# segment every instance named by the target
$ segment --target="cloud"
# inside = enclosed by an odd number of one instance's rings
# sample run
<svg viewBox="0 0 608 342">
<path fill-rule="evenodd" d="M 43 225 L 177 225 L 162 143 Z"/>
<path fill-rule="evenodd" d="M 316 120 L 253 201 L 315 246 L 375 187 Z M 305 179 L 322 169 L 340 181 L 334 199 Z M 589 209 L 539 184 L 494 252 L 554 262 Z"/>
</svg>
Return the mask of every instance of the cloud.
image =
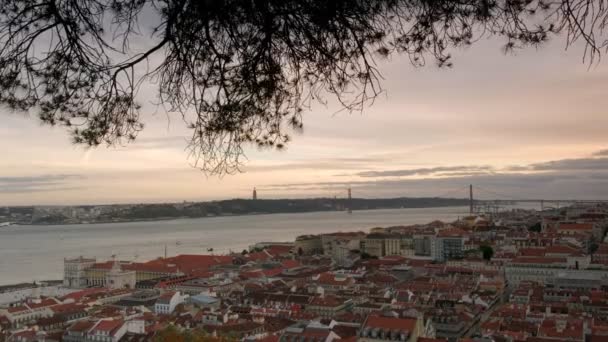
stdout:
<svg viewBox="0 0 608 342">
<path fill-rule="evenodd" d="M 273 184 L 265 187 L 269 191 L 306 194 L 311 193 L 338 193 L 349 187 L 360 196 L 384 197 L 421 196 L 456 197 L 461 198 L 466 197 L 469 184 L 473 184 L 477 196 L 486 199 L 531 199 L 548 198 L 595 199 L 608 198 L 608 157 L 590 157 L 565 159 L 499 168 L 490 166 L 461 165 L 426 168 L 413 168 L 386 170 L 362 171 L 351 175 L 352 181 L 332 181 Z M 412 176 L 421 176 L 422 178 L 412 178 Z"/>
<path fill-rule="evenodd" d="M 608 177 L 590 177 L 586 174 L 579 175 L 555 173 L 541 173 L 537 174 L 503 174 L 440 178 L 367 180 L 351 182 L 324 182 L 277 184 L 261 189 L 269 192 L 295 194 L 304 197 L 310 196 L 311 193 L 317 195 L 321 193 L 332 195 L 344 196 L 344 189 L 351 186 L 354 197 L 436 197 L 467 198 L 469 184 L 473 184 L 475 198 L 483 199 L 501 199 L 505 200 L 526 199 L 595 199 L 608 198 Z"/>
<path fill-rule="evenodd" d="M 608 156 L 608 149 L 602 149 L 604 150 L 600 150 L 592 154 L 594 156 Z"/>
<path fill-rule="evenodd" d="M 383 171 L 366 171 L 357 173 L 356 176 L 367 178 L 384 177 L 393 177 L 416 176 L 425 176 L 437 174 L 448 175 L 452 172 L 465 173 L 470 173 L 475 174 L 481 172 L 489 172 L 495 170 L 489 166 L 450 166 L 448 167 L 420 168 L 412 169 L 391 170 Z"/>
<path fill-rule="evenodd" d="M 168 136 L 166 137 L 158 137 L 138 138 L 132 143 L 127 144 L 120 148 L 119 151 L 146 150 L 173 149 L 185 150 L 187 146 L 188 140 L 188 136 Z"/>
<path fill-rule="evenodd" d="M 372 164 L 384 163 L 393 159 L 394 156 L 386 154 L 388 155 L 378 155 L 355 157 L 349 157 L 327 158 L 303 161 L 296 161 L 288 163 L 259 165 L 254 164 L 245 166 L 244 169 L 247 172 L 285 171 L 296 170 L 359 170 L 363 168 L 368 168 Z"/>
<path fill-rule="evenodd" d="M 501 168 L 489 166 L 462 165 L 454 166 L 444 166 L 429 168 L 399 169 L 395 170 L 366 171 L 356 173 L 353 175 L 365 178 L 396 177 L 423 176 L 452 177 L 501 174 L 506 174 L 520 172 L 545 172 L 568 171 L 608 171 L 608 150 L 602 150 L 591 154 L 597 157 L 565 159 L 521 165 L 513 165 Z"/>
<path fill-rule="evenodd" d="M 608 170 L 608 158 L 580 158 L 576 159 L 566 159 L 532 164 L 528 165 L 530 170 L 539 171 L 566 171 L 589 170 Z"/>
<path fill-rule="evenodd" d="M 84 176 L 73 174 L 58 174 L 56 175 L 21 176 L 6 176 L 0 177 L 0 193 L 25 193 L 70 190 L 78 188 L 72 184 L 72 180 L 82 179 Z"/>
</svg>

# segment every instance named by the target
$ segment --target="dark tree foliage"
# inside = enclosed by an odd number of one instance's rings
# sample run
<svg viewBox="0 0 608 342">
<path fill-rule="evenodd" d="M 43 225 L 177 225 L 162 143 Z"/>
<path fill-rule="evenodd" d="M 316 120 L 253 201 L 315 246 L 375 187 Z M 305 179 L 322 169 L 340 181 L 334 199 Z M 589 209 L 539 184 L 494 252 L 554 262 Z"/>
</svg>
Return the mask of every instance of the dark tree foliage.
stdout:
<svg viewBox="0 0 608 342">
<path fill-rule="evenodd" d="M 532 225 L 533 226 L 528 227 L 528 230 L 532 232 L 541 232 L 542 229 L 541 222 L 538 222 Z"/>
<path fill-rule="evenodd" d="M 492 247 L 487 245 L 486 245 L 479 246 L 483 256 L 483 259 L 487 260 L 491 260 L 494 254 L 494 251 Z"/>
<path fill-rule="evenodd" d="M 290 132 L 303 129 L 302 114 L 314 101 L 324 102 L 333 96 L 348 110 L 360 110 L 382 91 L 374 59 L 395 54 L 406 55 L 416 67 L 432 61 L 443 67 L 451 67 L 450 49 L 471 44 L 484 35 L 496 35 L 505 40 L 505 51 L 542 44 L 552 35 L 563 33 L 569 45 L 580 39 L 586 43 L 585 57 L 595 58 L 607 45 L 597 36 L 606 24 L 607 3 L 602 0 L 246 0 L 0 0 L 0 102 L 10 108 L 35 114 L 46 124 L 68 126 L 75 142 L 91 146 L 120 144 L 133 140 L 142 129 L 141 101 L 151 101 L 137 96 L 142 85 L 153 84 L 157 91 L 156 103 L 164 105 L 169 113 L 178 113 L 192 132 L 188 147 L 194 165 L 209 173 L 237 172 L 243 160 L 243 146 L 251 144 L 264 148 L 283 148 L 290 140 Z"/>
</svg>

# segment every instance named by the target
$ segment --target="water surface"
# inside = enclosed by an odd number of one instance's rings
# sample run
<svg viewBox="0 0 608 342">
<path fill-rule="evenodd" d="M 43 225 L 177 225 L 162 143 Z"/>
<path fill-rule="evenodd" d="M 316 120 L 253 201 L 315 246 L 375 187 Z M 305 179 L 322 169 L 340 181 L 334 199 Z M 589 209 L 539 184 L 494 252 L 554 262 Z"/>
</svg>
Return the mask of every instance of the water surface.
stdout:
<svg viewBox="0 0 608 342">
<path fill-rule="evenodd" d="M 351 214 L 344 212 L 323 212 L 288 214 L 236 216 L 144 222 L 34 226 L 12 226 L 0 228 L 0 285 L 27 281 L 63 278 L 63 257 L 87 256 L 108 259 L 114 254 L 121 259 L 143 261 L 162 256 L 166 245 L 169 255 L 192 253 L 205 254 L 208 248 L 213 248 L 215 253 L 225 253 L 229 251 L 240 251 L 256 242 L 265 241 L 293 241 L 296 236 L 304 234 L 313 234 L 343 231 L 368 230 L 373 227 L 425 223 L 435 220 L 452 221 L 467 213 L 468 207 L 445 207 L 441 208 L 418 208 L 356 211 Z"/>
</svg>

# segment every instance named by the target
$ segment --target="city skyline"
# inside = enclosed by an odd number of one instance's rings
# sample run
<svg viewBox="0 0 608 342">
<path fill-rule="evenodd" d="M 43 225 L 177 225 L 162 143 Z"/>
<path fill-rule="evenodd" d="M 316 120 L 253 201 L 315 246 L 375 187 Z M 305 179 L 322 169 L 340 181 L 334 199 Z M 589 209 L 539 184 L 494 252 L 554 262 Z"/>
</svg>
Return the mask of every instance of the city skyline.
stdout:
<svg viewBox="0 0 608 342">
<path fill-rule="evenodd" d="M 502 54 L 500 40 L 485 40 L 472 47 L 455 51 L 453 69 L 439 69 L 432 65 L 421 68 L 412 67 L 406 58 L 396 56 L 387 60 L 378 59 L 385 92 L 361 114 L 336 113 L 338 107 L 330 102 L 326 107 L 317 105 L 304 115 L 304 132 L 296 135 L 285 151 L 260 151 L 253 147 L 248 150 L 244 173 L 220 177 L 208 176 L 189 166 L 185 149 L 188 134 L 179 118 L 167 116 L 149 100 L 144 102 L 148 125 L 135 143 L 116 148 L 85 149 L 71 144 L 69 136 L 63 129 L 41 126 L 36 119 L 1 109 L 5 124 L 0 129 L 2 159 L 0 175 L 0 202 L 4 205 L 52 204 L 85 204 L 190 201 L 247 197 L 254 186 L 265 198 L 334 196 L 350 185 L 359 197 L 435 196 L 470 183 L 480 184 L 499 192 L 523 198 L 561 197 L 607 199 L 608 162 L 603 128 L 608 122 L 602 110 L 608 103 L 601 89 L 608 85 L 607 69 L 601 62 L 591 65 L 582 62 L 582 49 L 575 46 L 564 52 L 563 42 L 556 39 L 540 49 L 517 51 L 515 56 Z M 145 99 L 153 95 L 148 87 L 139 95 Z"/>
</svg>

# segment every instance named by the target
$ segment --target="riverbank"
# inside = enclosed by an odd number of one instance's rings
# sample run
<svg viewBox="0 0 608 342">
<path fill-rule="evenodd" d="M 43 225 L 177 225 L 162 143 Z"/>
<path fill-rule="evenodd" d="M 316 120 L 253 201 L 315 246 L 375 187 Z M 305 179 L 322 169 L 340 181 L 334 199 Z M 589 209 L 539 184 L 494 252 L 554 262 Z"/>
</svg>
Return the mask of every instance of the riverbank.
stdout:
<svg viewBox="0 0 608 342">
<path fill-rule="evenodd" d="M 163 216 L 147 218 L 139 218 L 105 219 L 92 221 L 88 220 L 76 221 L 52 222 L 12 223 L 11 225 L 45 226 L 66 225 L 99 224 L 125 223 L 136 222 L 157 222 L 182 219 L 201 219 L 223 217 L 233 217 L 263 215 L 290 214 L 314 213 L 337 212 L 348 212 L 348 210 L 341 209 L 339 210 L 326 209 L 322 210 L 300 210 L 271 212 L 272 211 L 261 211 L 236 213 L 232 212 L 227 212 L 219 214 L 210 214 L 202 216 L 190 216 L 186 215 L 178 216 Z M 397 208 L 391 207 L 380 207 L 352 209 L 353 212 L 365 210 L 383 210 L 406 209 L 444 208 L 447 207 L 459 207 L 463 206 L 460 199 L 455 202 L 441 203 L 425 206 L 418 205 L 402 206 Z M 440 199 L 443 200 L 452 201 L 452 199 Z"/>
</svg>

